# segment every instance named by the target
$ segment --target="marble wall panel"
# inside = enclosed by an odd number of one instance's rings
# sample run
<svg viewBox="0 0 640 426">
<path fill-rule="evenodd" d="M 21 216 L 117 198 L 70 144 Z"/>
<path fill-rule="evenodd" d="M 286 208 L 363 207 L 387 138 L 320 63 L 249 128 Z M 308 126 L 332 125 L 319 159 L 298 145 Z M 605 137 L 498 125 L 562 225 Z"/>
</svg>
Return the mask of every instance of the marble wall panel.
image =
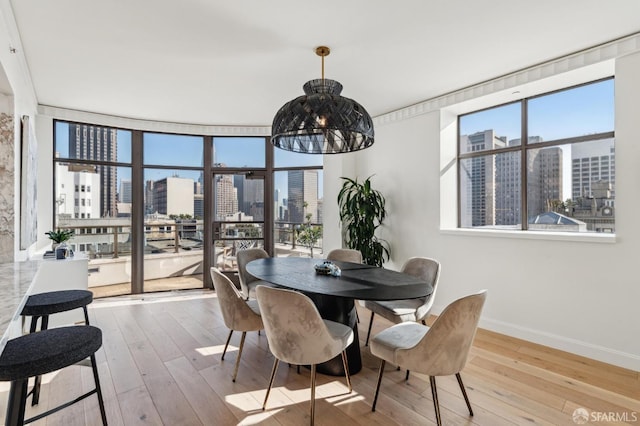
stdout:
<svg viewBox="0 0 640 426">
<path fill-rule="evenodd" d="M 14 258 L 14 242 L 15 236 L 14 229 L 15 218 L 14 199 L 15 195 L 14 190 L 15 175 L 14 164 L 14 157 L 15 153 L 14 146 L 15 142 L 14 133 L 14 118 L 12 114 L 0 113 L 0 263 L 9 262 L 13 262 Z"/>
</svg>

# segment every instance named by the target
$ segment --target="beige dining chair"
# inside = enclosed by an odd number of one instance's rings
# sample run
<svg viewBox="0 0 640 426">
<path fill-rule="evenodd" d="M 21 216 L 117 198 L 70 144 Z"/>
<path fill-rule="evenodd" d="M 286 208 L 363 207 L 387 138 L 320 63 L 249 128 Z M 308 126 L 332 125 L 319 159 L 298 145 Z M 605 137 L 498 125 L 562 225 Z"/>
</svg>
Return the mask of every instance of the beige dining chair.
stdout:
<svg viewBox="0 0 640 426">
<path fill-rule="evenodd" d="M 386 361 L 429 376 L 437 424 L 442 425 L 438 400 L 435 377 L 455 374 L 471 417 L 473 413 L 460 373 L 466 363 L 486 297 L 486 289 L 477 293 L 461 298 L 449 304 L 430 327 L 414 322 L 407 322 L 395 325 L 379 333 L 371 340 L 370 349 L 372 354 L 381 359 L 378 381 L 371 411 L 375 411 L 378 395 Z"/>
<path fill-rule="evenodd" d="M 352 249 L 335 249 L 330 251 L 327 255 L 327 260 L 334 261 L 339 261 L 357 263 L 362 263 L 363 259 L 360 251 Z"/>
<path fill-rule="evenodd" d="M 314 303 L 304 294 L 290 290 L 259 285 L 256 289 L 257 300 L 261 310 L 269 347 L 275 359 L 268 387 L 263 404 L 263 410 L 265 410 L 270 391 L 273 384 L 279 361 L 283 361 L 293 365 L 311 365 L 311 379 L 310 424 L 314 425 L 315 399 L 316 365 L 328 361 L 341 354 L 347 383 L 350 393 L 352 389 L 348 367 L 346 349 L 353 341 L 354 337 L 353 330 L 344 324 L 322 319 Z"/>
<path fill-rule="evenodd" d="M 363 263 L 363 258 L 361 253 L 359 250 L 351 249 L 332 249 L 327 255 L 327 260 L 334 261 L 339 261 L 357 263 Z M 356 317 L 358 322 L 360 321 L 357 309 L 356 310 Z M 363 301 L 360 300 L 358 301 L 361 306 L 365 306 Z"/>
<path fill-rule="evenodd" d="M 414 257 L 407 260 L 401 269 L 401 272 L 414 276 L 431 284 L 433 289 L 432 293 L 427 297 L 415 299 L 406 299 L 386 301 L 365 301 L 364 306 L 371 311 L 371 315 L 365 345 L 368 346 L 375 313 L 396 324 L 408 321 L 421 322 L 425 325 L 425 320 L 429 314 L 433 305 L 441 271 L 441 264 L 437 260 L 424 257 Z"/>
<path fill-rule="evenodd" d="M 252 261 L 257 259 L 270 258 L 267 252 L 261 248 L 248 248 L 250 249 L 240 250 L 237 253 L 238 274 L 242 293 L 245 299 L 255 299 L 255 287 L 258 285 L 270 285 L 268 282 L 260 280 L 248 273 L 246 269 L 247 264 Z"/>
<path fill-rule="evenodd" d="M 221 360 L 223 360 L 234 331 L 241 331 L 242 334 L 232 380 L 235 383 L 247 331 L 258 331 L 264 329 L 259 307 L 256 300 L 245 300 L 231 280 L 227 277 L 217 268 L 211 267 L 210 272 L 213 283 L 220 306 L 223 318 L 225 324 L 230 330 L 222 355 Z"/>
</svg>

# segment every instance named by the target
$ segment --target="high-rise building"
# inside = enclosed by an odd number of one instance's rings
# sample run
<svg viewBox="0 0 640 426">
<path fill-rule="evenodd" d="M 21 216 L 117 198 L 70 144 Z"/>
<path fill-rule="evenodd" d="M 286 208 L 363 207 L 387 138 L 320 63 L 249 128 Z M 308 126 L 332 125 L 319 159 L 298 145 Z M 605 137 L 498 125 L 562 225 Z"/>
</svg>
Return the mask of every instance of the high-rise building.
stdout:
<svg viewBox="0 0 640 426">
<path fill-rule="evenodd" d="M 584 198 L 593 196 L 593 184 L 596 182 L 607 182 L 611 187 L 611 197 L 615 199 L 615 158 L 614 139 L 609 139 L 605 141 L 598 141 L 578 143 L 571 146 L 572 171 L 572 199 Z"/>
<path fill-rule="evenodd" d="M 466 179 L 467 183 L 461 186 L 461 217 L 463 226 L 511 226 L 520 224 L 522 220 L 522 155 L 520 150 L 492 155 L 476 157 L 465 160 L 461 169 L 463 174 L 462 179 Z M 529 219 L 549 210 L 554 201 L 562 201 L 562 149 L 555 147 L 527 151 L 527 211 Z M 461 136 L 461 149 L 465 152 L 474 152 L 500 148 L 521 146 L 521 139 L 513 139 L 506 142 L 506 137 L 497 137 L 492 129 L 468 135 Z M 528 144 L 543 142 L 540 136 L 529 136 Z"/>
<path fill-rule="evenodd" d="M 95 219 L 100 218 L 100 206 L 101 192 L 100 177 L 96 171 L 96 166 L 56 163 L 56 212 L 59 225 L 70 219 Z"/>
<path fill-rule="evenodd" d="M 256 204 L 264 205 L 264 179 L 249 179 L 244 175 L 233 175 L 234 186 L 237 192 L 238 210 L 246 214 L 247 215 L 254 216 L 254 220 L 263 220 L 264 215 L 257 217 L 250 212 L 255 211 Z"/>
<path fill-rule="evenodd" d="M 215 176 L 215 209 L 215 220 L 223 221 L 228 217 L 238 213 L 238 196 L 237 189 L 234 185 L 232 175 L 226 174 L 220 174 Z"/>
<path fill-rule="evenodd" d="M 465 185 L 460 185 L 461 191 L 460 197 L 461 209 L 461 227 L 496 225 L 495 189 L 496 185 L 496 156 L 488 155 L 486 156 L 476 157 L 465 160 L 461 167 L 462 179 L 466 181 Z M 494 130 L 487 130 L 468 135 L 460 135 L 460 147 L 462 152 L 473 152 L 506 147 L 506 138 L 496 136 Z"/>
<path fill-rule="evenodd" d="M 193 179 L 187 178 L 182 178 L 174 176 L 165 178 L 154 182 L 153 189 L 153 210 L 159 214 L 170 215 L 188 215 L 193 217 L 194 213 L 194 206 Z"/>
<path fill-rule="evenodd" d="M 317 223 L 318 219 L 318 170 L 292 170 L 288 172 L 288 206 L 289 222 L 296 223 L 302 223 L 306 221 L 305 214 L 311 214 L 311 222 Z M 303 204 L 307 203 L 306 210 Z"/>
<path fill-rule="evenodd" d="M 157 212 L 154 209 L 154 180 L 147 180 L 145 183 L 145 214 L 152 214 Z"/>
<path fill-rule="evenodd" d="M 553 211 L 554 202 L 563 202 L 563 190 L 562 186 L 563 178 L 563 171 L 562 167 L 563 159 L 563 153 L 561 148 L 557 147 L 550 147 L 536 150 L 529 150 L 528 155 L 529 163 L 527 181 L 527 199 L 528 203 L 527 210 L 529 221 L 542 213 Z"/>
<path fill-rule="evenodd" d="M 274 216 L 275 220 L 281 220 L 283 219 L 280 213 L 280 189 L 275 188 L 274 193 Z"/>
<path fill-rule="evenodd" d="M 124 203 L 132 203 L 132 184 L 131 180 L 127 180 L 123 179 L 120 182 L 119 202 Z"/>
<path fill-rule="evenodd" d="M 113 162 L 117 161 L 117 130 L 113 128 L 82 124 L 77 124 L 71 123 L 69 126 L 69 157 L 77 159 L 81 159 Z M 116 197 L 117 189 L 117 167 L 113 166 L 97 166 L 97 172 L 100 177 L 101 194 L 100 205 L 100 213 L 102 217 L 117 217 Z"/>
<path fill-rule="evenodd" d="M 198 193 L 194 194 L 194 218 L 197 219 L 203 219 L 204 217 L 204 195 L 202 194 Z"/>
</svg>

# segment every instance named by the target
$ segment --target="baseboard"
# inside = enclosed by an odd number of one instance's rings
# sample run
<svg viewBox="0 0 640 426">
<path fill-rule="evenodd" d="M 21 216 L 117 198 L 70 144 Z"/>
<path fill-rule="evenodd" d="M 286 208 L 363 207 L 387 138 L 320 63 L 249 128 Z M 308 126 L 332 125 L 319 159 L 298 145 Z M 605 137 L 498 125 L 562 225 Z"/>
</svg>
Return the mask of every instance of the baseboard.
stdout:
<svg viewBox="0 0 640 426">
<path fill-rule="evenodd" d="M 479 327 L 488 330 L 568 352 L 635 371 L 640 371 L 640 356 L 597 345 L 571 338 L 508 323 L 501 321 L 488 318 L 481 318 Z M 436 315 L 440 313 L 444 307 L 434 307 L 432 313 Z"/>
<path fill-rule="evenodd" d="M 640 371 L 640 356 L 639 356 L 567 337 L 515 325 L 491 319 L 481 319 L 480 323 L 480 327 L 493 331 L 536 343 L 572 353 L 600 361 L 636 371 Z"/>
</svg>

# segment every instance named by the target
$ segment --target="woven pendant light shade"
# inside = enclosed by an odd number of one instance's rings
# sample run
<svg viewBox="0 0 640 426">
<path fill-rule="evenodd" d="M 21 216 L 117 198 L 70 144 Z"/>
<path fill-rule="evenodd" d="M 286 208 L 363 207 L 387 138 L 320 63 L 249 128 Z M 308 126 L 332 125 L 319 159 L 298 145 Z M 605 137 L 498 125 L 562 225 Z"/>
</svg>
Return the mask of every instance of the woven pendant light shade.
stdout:
<svg viewBox="0 0 640 426">
<path fill-rule="evenodd" d="M 338 81 L 323 78 L 309 81 L 303 87 L 305 95 L 299 97 L 283 105 L 273 118 L 271 142 L 275 146 L 285 150 L 302 153 L 322 154 L 347 153 L 367 148 L 374 143 L 374 131 L 372 119 L 363 106 L 351 99 L 341 96 L 342 86 Z M 324 56 L 329 53 L 327 47 L 326 53 L 318 55 Z"/>
</svg>

